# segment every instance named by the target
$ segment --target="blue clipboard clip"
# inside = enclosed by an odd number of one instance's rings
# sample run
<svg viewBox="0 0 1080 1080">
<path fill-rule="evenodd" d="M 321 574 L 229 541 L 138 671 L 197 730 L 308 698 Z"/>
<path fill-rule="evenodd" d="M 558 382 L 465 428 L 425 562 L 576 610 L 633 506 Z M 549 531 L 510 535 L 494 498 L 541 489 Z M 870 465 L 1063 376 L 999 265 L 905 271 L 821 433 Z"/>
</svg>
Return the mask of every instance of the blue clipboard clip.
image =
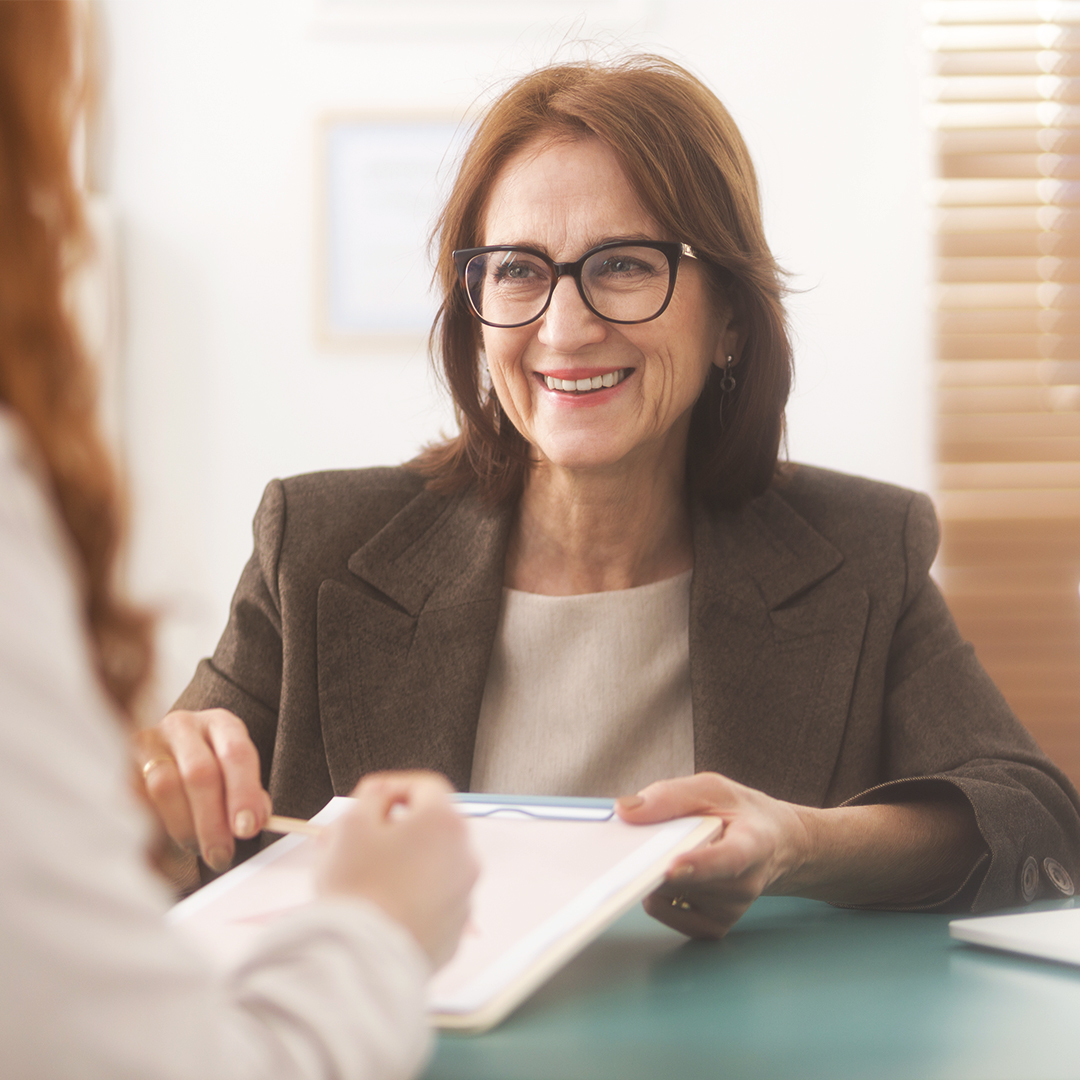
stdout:
<svg viewBox="0 0 1080 1080">
<path fill-rule="evenodd" d="M 483 793 L 457 793 L 452 797 L 459 812 L 466 817 L 521 817 L 550 820 L 594 821 L 599 822 L 610 820 L 614 815 L 614 800 L 609 798 L 491 794 Z"/>
</svg>

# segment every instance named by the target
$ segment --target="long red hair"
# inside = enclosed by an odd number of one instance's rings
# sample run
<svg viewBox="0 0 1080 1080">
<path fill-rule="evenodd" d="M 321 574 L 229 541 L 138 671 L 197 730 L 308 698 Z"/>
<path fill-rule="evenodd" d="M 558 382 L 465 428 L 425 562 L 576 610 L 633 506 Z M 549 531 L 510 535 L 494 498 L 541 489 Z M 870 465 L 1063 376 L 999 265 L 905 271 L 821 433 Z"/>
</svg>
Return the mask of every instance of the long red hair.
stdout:
<svg viewBox="0 0 1080 1080">
<path fill-rule="evenodd" d="M 89 252 L 80 188 L 72 175 L 72 141 L 76 122 L 86 103 L 86 80 L 79 63 L 77 11 L 64 0 L 39 0 L 33 3 L 0 2 L 0 400 L 20 417 L 45 462 L 53 496 L 81 561 L 85 624 L 102 683 L 124 716 L 131 718 L 135 699 L 151 671 L 151 617 L 122 600 L 116 591 L 116 565 L 123 534 L 123 505 L 117 476 L 99 432 L 96 414 L 96 379 L 65 301 L 65 285 L 74 266 Z"/>
</svg>

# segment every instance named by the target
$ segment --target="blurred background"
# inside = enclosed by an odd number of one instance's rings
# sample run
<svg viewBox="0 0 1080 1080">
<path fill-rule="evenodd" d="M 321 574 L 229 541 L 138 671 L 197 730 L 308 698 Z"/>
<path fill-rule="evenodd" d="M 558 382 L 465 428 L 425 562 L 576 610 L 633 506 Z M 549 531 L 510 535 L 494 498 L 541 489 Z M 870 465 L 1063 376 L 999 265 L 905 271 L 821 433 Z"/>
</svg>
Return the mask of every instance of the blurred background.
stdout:
<svg viewBox="0 0 1080 1080">
<path fill-rule="evenodd" d="M 105 81 L 99 116 L 87 134 L 86 162 L 101 255 L 84 285 L 115 438 L 131 475 L 135 514 L 130 583 L 162 612 L 158 709 L 168 706 L 222 630 L 234 584 L 250 551 L 250 521 L 267 480 L 307 470 L 399 463 L 453 424 L 450 408 L 427 364 L 426 231 L 469 117 L 514 76 L 552 60 L 633 50 L 658 51 L 688 66 L 714 89 L 739 123 L 759 170 L 768 239 L 791 276 L 797 383 L 788 413 L 790 458 L 932 491 L 945 518 L 945 549 L 937 572 L 963 625 L 1020 715 L 1075 779 L 1080 778 L 1080 675 L 1080 421 L 1080 317 L 1074 291 L 1080 288 L 1080 224 L 1074 253 L 1072 147 L 1073 3 L 885 0 L 281 0 L 92 0 Z"/>
</svg>

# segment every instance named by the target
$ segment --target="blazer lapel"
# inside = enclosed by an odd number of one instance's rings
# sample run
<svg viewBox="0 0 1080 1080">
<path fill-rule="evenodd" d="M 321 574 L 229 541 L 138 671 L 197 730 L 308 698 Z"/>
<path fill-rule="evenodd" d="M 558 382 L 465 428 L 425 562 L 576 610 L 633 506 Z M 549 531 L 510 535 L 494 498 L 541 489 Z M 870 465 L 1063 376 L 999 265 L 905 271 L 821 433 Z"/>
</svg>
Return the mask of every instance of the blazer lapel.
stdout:
<svg viewBox="0 0 1080 1080">
<path fill-rule="evenodd" d="M 738 512 L 696 512 L 694 527 L 695 565 L 691 591 L 690 646 L 696 770 L 714 770 L 779 798 L 808 805 L 823 805 L 842 740 L 869 609 L 867 592 L 843 573 L 843 555 L 772 490 Z"/>
<path fill-rule="evenodd" d="M 487 509 L 469 497 L 453 498 L 422 492 L 349 559 L 348 568 L 356 578 L 355 586 L 329 579 L 320 586 L 318 605 L 319 698 L 324 744 L 336 794 L 347 794 L 361 774 L 378 769 L 424 767 L 442 770 L 459 790 L 468 789 L 476 728 L 500 607 L 509 512 Z"/>
</svg>

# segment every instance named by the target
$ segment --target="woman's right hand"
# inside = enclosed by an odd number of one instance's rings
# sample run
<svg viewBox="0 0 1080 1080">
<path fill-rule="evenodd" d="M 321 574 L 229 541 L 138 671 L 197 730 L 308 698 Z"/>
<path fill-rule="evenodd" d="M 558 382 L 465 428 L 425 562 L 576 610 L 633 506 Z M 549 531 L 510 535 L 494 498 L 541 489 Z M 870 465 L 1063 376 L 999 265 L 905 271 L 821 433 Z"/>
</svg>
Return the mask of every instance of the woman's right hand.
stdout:
<svg viewBox="0 0 1080 1080">
<path fill-rule="evenodd" d="M 186 849 L 199 851 L 205 863 L 217 872 L 229 868 L 235 852 L 234 838 L 246 839 L 257 835 L 264 827 L 271 812 L 271 798 L 261 785 L 259 755 L 243 722 L 228 710 L 214 709 L 195 712 L 179 710 L 168 714 L 158 725 L 135 733 L 136 757 L 147 796 L 171 838 Z"/>
<path fill-rule="evenodd" d="M 452 789 L 443 777 L 431 772 L 372 773 L 362 779 L 352 793 L 356 805 L 329 827 L 326 846 L 316 877 L 317 892 L 325 896 L 358 896 L 373 902 L 411 933 L 437 969 L 453 955 L 468 915 L 470 893 L 478 875 L 478 863 L 468 847 L 465 822 L 447 797 Z"/>
</svg>

